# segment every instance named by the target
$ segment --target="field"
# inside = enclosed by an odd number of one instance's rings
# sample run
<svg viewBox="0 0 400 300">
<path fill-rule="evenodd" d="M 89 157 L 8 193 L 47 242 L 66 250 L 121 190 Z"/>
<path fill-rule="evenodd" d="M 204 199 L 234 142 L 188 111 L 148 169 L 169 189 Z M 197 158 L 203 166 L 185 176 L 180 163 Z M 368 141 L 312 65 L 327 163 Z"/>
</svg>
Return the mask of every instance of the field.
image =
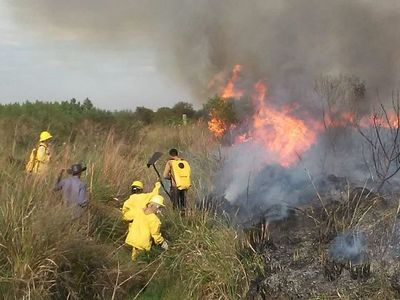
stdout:
<svg viewBox="0 0 400 300">
<path fill-rule="evenodd" d="M 0 151 L 0 292 L 5 299 L 258 299 L 285 298 L 325 299 L 340 298 L 394 298 L 400 285 L 396 252 L 399 242 L 397 217 L 399 209 L 397 200 L 388 199 L 340 179 L 333 180 L 341 194 L 339 198 L 316 192 L 308 206 L 293 208 L 287 218 L 274 222 L 259 220 L 246 227 L 238 226 L 215 205 L 200 205 L 219 199 L 210 199 L 214 185 L 213 177 L 224 162 L 222 146 L 208 131 L 206 122 L 200 118 L 192 118 L 186 126 L 173 121 L 167 124 L 136 122 L 134 114 L 119 115 L 97 111 L 84 111 L 64 116 L 63 111 L 51 105 L 42 105 L 37 118 L 32 110 L 11 112 L 11 108 L 2 108 L 0 123 L 1 146 Z M 166 252 L 155 246 L 134 263 L 130 262 L 130 248 L 123 244 L 127 226 L 121 219 L 120 207 L 129 194 L 130 183 L 135 179 L 142 179 L 149 191 L 157 178 L 152 169 L 147 168 L 146 162 L 154 151 L 166 152 L 176 146 L 191 164 L 193 171 L 193 187 L 190 191 L 190 209 L 185 216 L 173 210 L 169 202 L 162 218 L 162 231 L 171 246 Z M 84 160 L 88 168 L 83 178 L 90 191 L 90 212 L 78 221 L 71 221 L 70 212 L 63 206 L 60 195 L 52 190 L 60 169 Z M 335 237 L 346 231 L 363 227 L 369 244 L 368 259 L 355 266 L 330 261 L 327 255 L 329 245 Z M 24 173 L 24 164 L 42 129 L 49 129 L 55 137 L 52 152 L 51 173 L 44 177 L 35 177 Z M 165 154 L 157 166 L 162 169 L 167 157 Z"/>
<path fill-rule="evenodd" d="M 27 156 L 34 146 L 41 127 L 33 117 L 3 119 L 1 127 L 1 210 L 0 259 L 1 263 L 0 292 L 7 299 L 110 299 L 155 298 L 176 299 L 177 295 L 183 298 L 216 297 L 235 298 L 244 293 L 249 283 L 249 278 L 238 256 L 239 240 L 235 238 L 236 232 L 222 220 L 194 209 L 194 199 L 200 199 L 211 184 L 209 175 L 219 165 L 218 144 L 213 142 L 204 123 L 196 121 L 186 126 L 171 126 L 134 124 L 119 131 L 114 125 L 87 119 L 80 120 L 58 135 L 54 124 L 58 122 L 56 116 L 49 120 L 50 130 L 55 136 L 53 148 L 51 173 L 43 178 L 26 175 L 23 171 Z M 154 151 L 166 152 L 173 146 L 182 150 L 182 155 L 191 161 L 194 175 L 193 188 L 190 195 L 192 210 L 188 216 L 184 217 L 172 210 L 170 202 L 164 214 L 163 232 L 172 247 L 164 253 L 156 247 L 147 255 L 140 257 L 137 263 L 130 262 L 130 248 L 123 245 L 127 226 L 121 219 L 120 207 L 129 194 L 130 184 L 134 179 L 142 179 L 149 191 L 157 178 L 154 171 L 146 167 L 146 162 Z M 78 222 L 71 222 L 71 217 L 63 205 L 59 194 L 52 191 L 60 169 L 83 160 L 88 168 L 83 179 L 88 185 L 91 201 L 89 214 Z M 161 170 L 167 157 L 165 154 L 158 166 Z"/>
</svg>

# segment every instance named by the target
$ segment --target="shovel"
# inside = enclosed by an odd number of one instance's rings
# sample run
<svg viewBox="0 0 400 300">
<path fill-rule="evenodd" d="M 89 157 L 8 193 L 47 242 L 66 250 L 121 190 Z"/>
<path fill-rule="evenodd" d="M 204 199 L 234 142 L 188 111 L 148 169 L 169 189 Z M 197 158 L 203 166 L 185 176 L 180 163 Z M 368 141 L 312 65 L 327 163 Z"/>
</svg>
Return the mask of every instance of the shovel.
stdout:
<svg viewBox="0 0 400 300">
<path fill-rule="evenodd" d="M 155 165 L 155 164 L 158 160 L 163 154 L 164 153 L 159 152 L 155 152 L 148 161 L 147 163 L 147 167 L 153 166 L 154 169 L 157 174 L 158 177 L 162 187 L 165 193 L 167 194 L 171 201 L 171 196 L 169 193 L 166 189 L 164 185 L 160 174 Z"/>
</svg>

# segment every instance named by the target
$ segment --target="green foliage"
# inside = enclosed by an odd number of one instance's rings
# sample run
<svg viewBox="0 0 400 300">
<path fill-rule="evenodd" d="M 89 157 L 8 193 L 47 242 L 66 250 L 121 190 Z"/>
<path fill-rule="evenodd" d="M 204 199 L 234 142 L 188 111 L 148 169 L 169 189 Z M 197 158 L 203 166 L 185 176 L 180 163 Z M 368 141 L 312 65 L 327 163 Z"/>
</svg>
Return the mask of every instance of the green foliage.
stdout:
<svg viewBox="0 0 400 300">
<path fill-rule="evenodd" d="M 198 115 L 206 113 L 210 116 L 216 117 L 224 122 L 227 126 L 239 124 L 248 119 L 254 112 L 254 108 L 251 102 L 246 98 L 239 99 L 235 99 L 231 98 L 227 99 L 216 96 L 209 99 L 207 103 L 203 107 L 203 111 L 196 112 Z"/>
<path fill-rule="evenodd" d="M 213 116 L 216 117 L 221 120 L 227 125 L 236 124 L 238 120 L 234 109 L 234 103 L 232 99 L 231 100 L 220 98 L 222 97 L 215 96 L 214 98 L 210 98 L 206 104 L 204 104 L 204 110 L 206 111 Z"/>
<path fill-rule="evenodd" d="M 93 109 L 94 107 L 92 103 L 89 99 L 90 98 L 86 98 L 83 103 L 82 106 L 83 110 L 87 110 L 85 111 Z"/>
<path fill-rule="evenodd" d="M 139 129 L 143 126 L 154 124 L 163 124 L 174 125 L 182 123 L 182 114 L 186 114 L 189 120 L 198 119 L 199 116 L 191 104 L 183 102 L 179 102 L 171 108 L 167 107 L 160 108 L 155 112 L 147 107 L 137 107 L 135 112 L 128 110 L 113 112 L 96 108 L 88 97 L 81 103 L 74 98 L 69 101 L 55 102 L 46 102 L 40 101 L 20 103 L 6 104 L 0 105 L 0 119 L 8 123 L 8 129 L 17 124 L 24 124 L 31 130 L 37 132 L 44 130 L 49 130 L 52 132 L 57 132 L 57 138 L 65 140 L 72 133 L 84 130 L 85 123 L 97 123 L 97 130 L 108 131 L 112 128 L 117 131 L 132 137 L 136 135 Z"/>
<path fill-rule="evenodd" d="M 176 115 L 181 116 L 184 114 L 186 114 L 188 118 L 190 118 L 194 117 L 196 112 L 193 108 L 193 105 L 189 103 L 183 102 L 177 102 L 172 108 L 172 112 Z"/>
<path fill-rule="evenodd" d="M 176 125 L 182 123 L 182 115 L 185 114 L 189 120 L 198 119 L 199 117 L 198 113 L 193 109 L 193 105 L 189 103 L 183 102 L 179 102 L 171 108 L 167 107 L 161 107 L 156 111 L 154 121 L 161 124 Z"/>
<path fill-rule="evenodd" d="M 145 125 L 148 125 L 152 123 L 154 119 L 154 111 L 150 109 L 143 107 L 137 107 L 135 113 L 135 118 Z"/>
</svg>

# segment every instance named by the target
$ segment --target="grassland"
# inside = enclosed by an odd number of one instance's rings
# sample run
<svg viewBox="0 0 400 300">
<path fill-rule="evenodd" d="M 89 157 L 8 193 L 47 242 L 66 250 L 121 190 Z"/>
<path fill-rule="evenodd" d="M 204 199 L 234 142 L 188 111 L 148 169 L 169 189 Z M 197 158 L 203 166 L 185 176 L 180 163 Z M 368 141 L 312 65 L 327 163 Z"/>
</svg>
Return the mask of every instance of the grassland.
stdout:
<svg viewBox="0 0 400 300">
<path fill-rule="evenodd" d="M 182 126 L 179 122 L 147 124 L 137 119 L 135 114 L 82 110 L 79 106 L 64 104 L 72 110 L 63 114 L 63 108 L 41 105 L 40 113 L 36 114 L 37 108 L 13 107 L 14 112 L 10 113 L 3 107 L 0 112 L 0 293 L 4 299 L 254 299 L 291 298 L 316 299 L 386 298 L 390 299 L 398 297 L 392 283 L 398 264 L 392 248 L 399 241 L 394 234 L 397 230 L 398 202 L 390 202 L 378 195 L 354 189 L 346 181 L 341 189 L 343 199 L 330 199 L 327 195 L 317 194 L 308 207 L 300 208 L 287 219 L 272 223 L 266 228 L 263 223 L 252 229 L 243 230 L 236 227 L 222 215 L 212 210 L 199 209 L 196 204 L 208 197 L 213 188 L 213 175 L 224 164 L 219 142 L 210 136 L 205 121 L 195 118 L 190 119 L 188 125 Z M 171 246 L 166 252 L 157 247 L 144 254 L 133 264 L 130 259 L 130 248 L 123 245 L 127 226 L 121 219 L 120 208 L 127 197 L 132 180 L 140 178 L 145 182 L 145 190 L 150 190 L 157 177 L 152 169 L 147 168 L 146 162 L 154 151 L 166 152 L 171 147 L 177 147 L 190 162 L 193 170 L 193 188 L 189 191 L 190 209 L 185 217 L 173 210 L 169 202 L 162 218 L 162 231 Z M 334 237 L 354 228 L 362 228 L 376 239 L 370 241 L 371 277 L 351 279 L 347 273 L 332 281 L 325 277 L 327 248 Z M 52 190 L 60 170 L 83 160 L 88 168 L 83 177 L 90 192 L 90 210 L 81 220 L 71 221 L 71 214 L 62 203 L 61 196 Z M 24 173 L 24 165 L 40 131 L 49 129 L 54 136 L 50 173 L 43 177 L 34 177 Z M 157 165 L 162 170 L 166 156 Z"/>
<path fill-rule="evenodd" d="M 211 186 L 211 175 L 221 162 L 218 153 L 218 146 L 209 134 L 203 121 L 192 121 L 188 126 L 170 125 L 145 125 L 133 119 L 122 127 L 108 117 L 107 122 L 89 117 L 73 117 L 64 122 L 49 112 L 41 113 L 39 120 L 28 114 L 18 116 L 2 114 L 0 130 L 1 141 L 0 156 L 0 293 L 6 299 L 192 299 L 216 298 L 235 299 L 245 294 L 249 284 L 249 275 L 240 260 L 240 252 L 243 247 L 235 230 L 222 220 L 207 212 L 195 210 L 195 200 L 204 196 Z M 119 209 L 129 193 L 129 187 L 132 180 L 140 178 L 145 182 L 146 189 L 150 190 L 156 179 L 154 171 L 146 167 L 146 162 L 154 151 L 166 152 L 171 147 L 177 147 L 192 164 L 194 181 L 190 196 L 191 212 L 185 217 L 172 210 L 170 203 L 164 213 L 162 231 L 171 244 L 170 250 L 164 252 L 156 247 L 149 253 L 142 255 L 135 264 L 130 261 L 130 249 L 123 245 L 127 227 L 121 219 Z M 79 161 L 84 161 L 88 168 L 83 178 L 90 192 L 90 212 L 78 221 L 71 221 L 71 214 L 62 203 L 60 195 L 52 191 L 59 170 Z M 44 129 L 49 129 L 55 137 L 52 149 L 51 172 L 42 178 L 24 174 L 24 165 L 31 149 L 35 145 L 38 133 Z M 166 156 L 159 163 L 159 168 L 163 168 Z"/>
</svg>

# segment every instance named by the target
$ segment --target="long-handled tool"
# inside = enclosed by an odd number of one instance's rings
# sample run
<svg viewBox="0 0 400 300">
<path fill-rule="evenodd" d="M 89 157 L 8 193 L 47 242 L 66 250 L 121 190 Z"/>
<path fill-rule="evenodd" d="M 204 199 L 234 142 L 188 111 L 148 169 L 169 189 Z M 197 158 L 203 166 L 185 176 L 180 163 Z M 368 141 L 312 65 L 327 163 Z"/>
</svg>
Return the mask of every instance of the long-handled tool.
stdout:
<svg viewBox="0 0 400 300">
<path fill-rule="evenodd" d="M 172 201 L 171 196 L 169 193 L 166 189 L 164 185 L 160 174 L 155 165 L 155 164 L 159 158 L 164 154 L 160 152 L 155 152 L 150 158 L 147 163 L 147 167 L 153 166 L 154 169 L 157 174 L 158 177 L 160 182 L 163 189 L 170 199 Z"/>
</svg>

